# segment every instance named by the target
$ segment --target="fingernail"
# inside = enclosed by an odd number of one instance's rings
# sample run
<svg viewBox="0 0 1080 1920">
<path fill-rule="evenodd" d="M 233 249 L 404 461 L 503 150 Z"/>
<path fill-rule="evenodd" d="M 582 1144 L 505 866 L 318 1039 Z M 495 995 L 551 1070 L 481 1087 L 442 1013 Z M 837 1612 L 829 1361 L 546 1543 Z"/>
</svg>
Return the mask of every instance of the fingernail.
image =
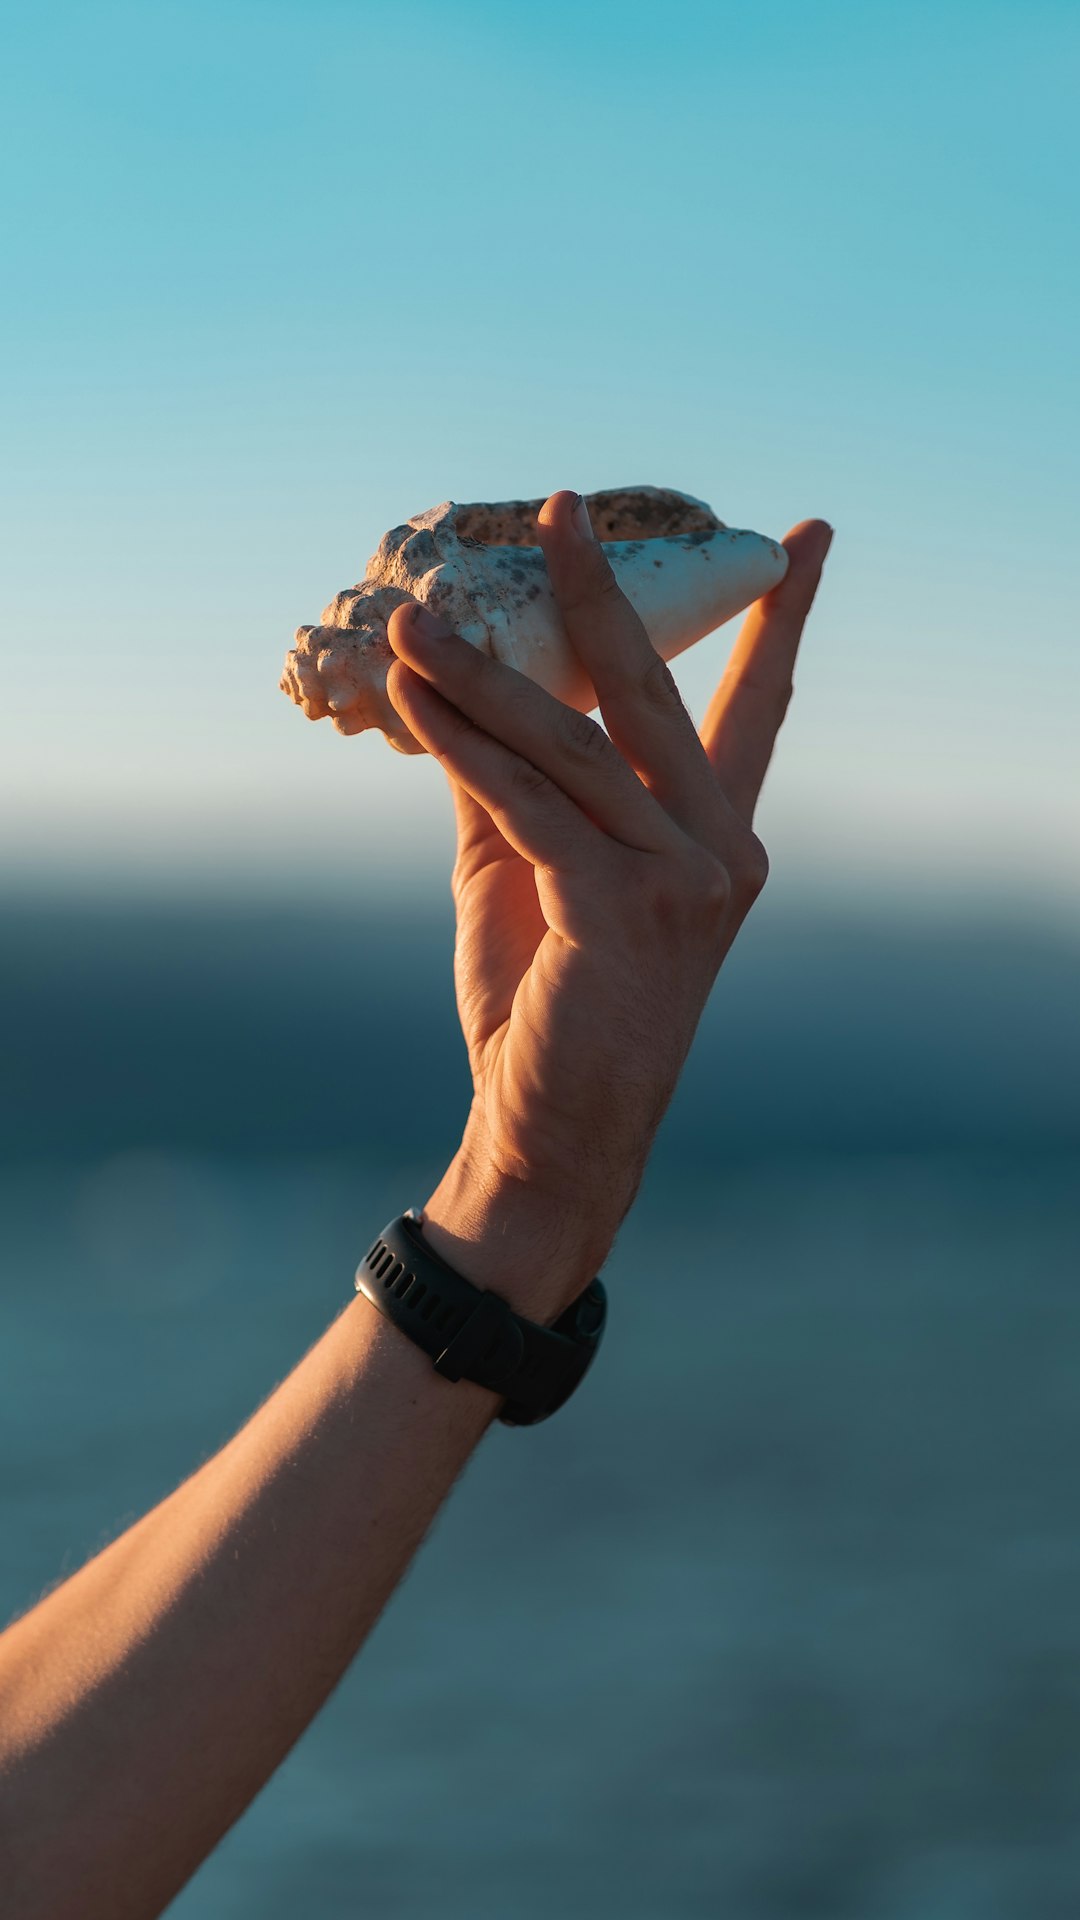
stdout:
<svg viewBox="0 0 1080 1920">
<path fill-rule="evenodd" d="M 572 524 L 577 535 L 584 541 L 592 543 L 594 536 L 588 511 L 584 498 L 579 494 L 576 498 L 571 517 Z"/>
<path fill-rule="evenodd" d="M 415 603 L 407 607 L 406 612 L 410 636 L 420 647 L 445 640 L 450 637 L 451 630 L 442 619 L 420 603 Z"/>
</svg>

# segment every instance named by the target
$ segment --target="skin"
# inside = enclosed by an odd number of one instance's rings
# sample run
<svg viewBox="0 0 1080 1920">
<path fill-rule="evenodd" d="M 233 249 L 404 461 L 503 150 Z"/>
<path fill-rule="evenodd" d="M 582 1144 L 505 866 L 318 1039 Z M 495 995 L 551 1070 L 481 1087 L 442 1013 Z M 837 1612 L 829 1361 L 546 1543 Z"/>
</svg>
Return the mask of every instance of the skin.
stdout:
<svg viewBox="0 0 1080 1920">
<path fill-rule="evenodd" d="M 565 624 L 597 691 L 606 729 L 403 609 L 390 622 L 392 703 L 449 775 L 458 819 L 456 986 L 475 1090 L 461 1145 L 424 1212 L 427 1238 L 467 1276 L 549 1324 L 603 1264 L 633 1195 L 716 973 L 765 878 L 768 863 L 752 827 L 754 807 L 790 693 L 793 661 L 831 535 L 823 521 L 805 521 L 787 536 L 788 576 L 749 612 L 699 737 L 596 543 L 574 532 L 572 492 L 547 500 L 538 530 Z M 19 1920 L 132 1920 L 160 1913 L 271 1776 L 354 1658 L 499 1404 L 492 1392 L 442 1376 L 358 1294 L 234 1438 L 184 1484 L 0 1635 L 0 1885 Z"/>
<path fill-rule="evenodd" d="M 754 809 L 791 693 L 796 651 L 832 535 L 825 521 L 800 522 L 784 540 L 790 567 L 782 583 L 750 610 L 698 736 L 666 665 L 615 582 L 601 543 L 574 533 L 572 493 L 560 492 L 544 503 L 537 529 L 567 632 L 598 693 L 605 729 L 449 633 L 421 609 L 399 609 L 391 619 L 391 702 L 450 777 L 458 822 L 456 976 L 458 1005 L 474 1079 L 474 1100 L 461 1148 L 426 1210 L 428 1237 L 465 1272 L 484 1262 L 485 1281 L 499 1289 L 506 1273 L 501 1234 L 548 1243 L 552 1268 L 564 1265 L 566 1306 L 598 1269 L 632 1200 L 716 973 L 768 874 L 766 851 L 752 829 Z"/>
</svg>

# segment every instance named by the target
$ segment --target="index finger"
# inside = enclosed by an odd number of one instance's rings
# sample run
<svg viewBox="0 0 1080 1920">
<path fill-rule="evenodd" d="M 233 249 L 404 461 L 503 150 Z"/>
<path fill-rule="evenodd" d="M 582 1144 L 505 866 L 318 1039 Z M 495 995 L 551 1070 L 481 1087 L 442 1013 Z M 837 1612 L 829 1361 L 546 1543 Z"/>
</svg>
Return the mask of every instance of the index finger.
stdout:
<svg viewBox="0 0 1080 1920">
<path fill-rule="evenodd" d="M 801 522 L 783 540 L 791 563 L 783 580 L 749 609 L 723 677 L 707 711 L 701 731 L 702 743 L 720 786 L 743 821 L 750 823 L 792 691 L 794 663 L 803 629 L 818 586 L 834 531 L 821 519 Z"/>
</svg>

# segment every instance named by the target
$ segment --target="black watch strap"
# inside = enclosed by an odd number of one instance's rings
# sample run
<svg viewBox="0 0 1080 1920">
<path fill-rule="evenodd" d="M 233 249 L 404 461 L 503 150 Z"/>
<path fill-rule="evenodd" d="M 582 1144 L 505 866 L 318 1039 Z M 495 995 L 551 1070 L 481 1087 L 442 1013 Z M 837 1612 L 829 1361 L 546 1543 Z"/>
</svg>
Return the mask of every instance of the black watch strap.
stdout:
<svg viewBox="0 0 1080 1920">
<path fill-rule="evenodd" d="M 436 1369 L 452 1382 L 465 1378 L 506 1396 L 497 1418 L 509 1425 L 533 1424 L 564 1405 L 584 1375 L 598 1347 L 606 1319 L 606 1291 L 597 1277 L 549 1328 L 519 1316 L 499 1294 L 476 1287 L 445 1262 L 422 1237 L 420 1214 L 411 1209 L 386 1225 L 356 1270 L 355 1287 L 431 1358 Z"/>
</svg>

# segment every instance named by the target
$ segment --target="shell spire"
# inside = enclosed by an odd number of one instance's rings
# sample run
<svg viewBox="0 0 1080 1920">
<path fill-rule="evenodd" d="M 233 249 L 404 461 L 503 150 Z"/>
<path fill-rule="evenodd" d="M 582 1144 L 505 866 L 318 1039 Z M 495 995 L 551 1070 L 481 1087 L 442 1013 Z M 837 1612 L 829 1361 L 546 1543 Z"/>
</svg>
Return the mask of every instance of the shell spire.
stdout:
<svg viewBox="0 0 1080 1920">
<path fill-rule="evenodd" d="M 394 607 L 412 598 L 430 608 L 467 640 L 537 681 L 567 703 L 588 712 L 596 703 L 595 694 L 570 644 L 553 598 L 535 528 L 543 500 L 440 505 L 385 534 L 358 585 L 339 593 L 324 611 L 320 625 L 298 628 L 280 685 L 311 720 L 328 716 L 343 735 L 379 726 L 397 749 L 413 753 L 423 751 L 389 703 L 385 676 L 392 656 L 385 626 Z M 638 612 L 657 652 L 669 661 L 779 583 L 787 569 L 787 555 L 781 544 L 757 533 L 727 528 L 704 502 L 675 490 L 637 486 L 585 495 L 594 531 L 603 543 L 620 586 Z"/>
</svg>

